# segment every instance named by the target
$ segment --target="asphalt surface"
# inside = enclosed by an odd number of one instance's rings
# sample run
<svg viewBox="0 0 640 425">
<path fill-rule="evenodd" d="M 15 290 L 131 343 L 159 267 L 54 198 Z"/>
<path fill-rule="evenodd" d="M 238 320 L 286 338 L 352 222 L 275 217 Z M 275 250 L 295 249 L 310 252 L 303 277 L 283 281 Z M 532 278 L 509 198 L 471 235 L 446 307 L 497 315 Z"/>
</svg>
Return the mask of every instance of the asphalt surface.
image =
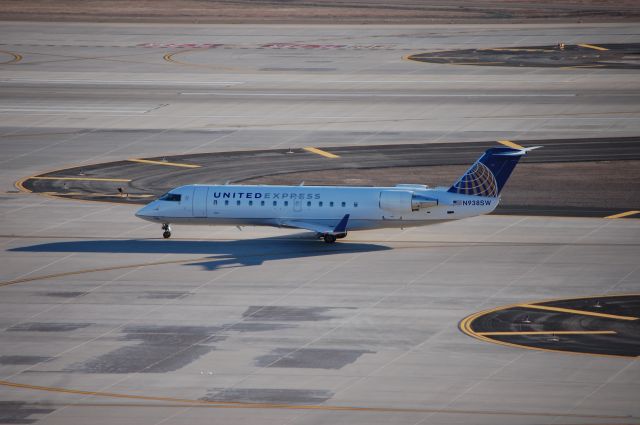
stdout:
<svg viewBox="0 0 640 425">
<path fill-rule="evenodd" d="M 474 315 L 471 320 L 463 321 L 462 330 L 472 336 L 493 340 L 497 343 L 505 343 L 514 346 L 521 346 L 544 350 L 632 357 L 640 356 L 640 296 L 636 295 L 599 297 L 530 303 L 495 309 L 482 315 Z"/>
<path fill-rule="evenodd" d="M 175 226 L 171 240 L 163 240 L 158 226 L 134 218 L 137 205 L 87 202 L 16 192 L 16 180 L 50 171 L 133 159 L 244 151 L 386 145 L 409 145 L 447 142 L 452 151 L 458 143 L 503 140 L 619 138 L 640 136 L 639 83 L 636 70 L 453 66 L 402 60 L 408 54 L 439 50 L 572 44 L 639 43 L 640 32 L 636 24 L 401 26 L 218 26 L 2 22 L 0 26 L 0 149 L 0 423 L 66 424 L 230 424 L 388 423 L 405 424 L 639 424 L 640 366 L 635 358 L 550 352 L 496 344 L 470 337 L 457 328 L 462 318 L 487 309 L 548 299 L 639 293 L 640 224 L 638 220 L 571 217 L 487 216 L 415 229 L 357 232 L 329 247 L 308 233 L 285 229 Z M 323 168 L 331 159 L 309 153 L 274 155 L 302 158 Z M 544 168 L 551 185 L 565 163 L 526 164 Z M 166 176 L 189 171 L 156 165 Z M 634 193 L 634 185 L 622 178 L 613 184 Z M 461 145 L 472 161 L 477 155 Z"/>
<path fill-rule="evenodd" d="M 188 184 L 241 184 L 246 180 L 268 177 L 292 173 L 304 182 L 306 172 L 349 169 L 353 178 L 359 169 L 383 169 L 393 167 L 423 167 L 449 165 L 470 165 L 488 148 L 496 146 L 496 141 L 452 144 L 438 143 L 399 145 L 340 146 L 327 147 L 323 150 L 339 157 L 327 160 L 302 149 L 290 149 L 225 152 L 145 158 L 149 163 L 123 161 L 70 168 L 37 175 L 20 182 L 20 187 L 27 191 L 73 199 L 144 204 L 173 188 Z M 584 216 L 603 217 L 640 208 L 640 199 L 636 191 L 629 192 L 624 202 L 611 202 L 610 188 L 597 184 L 601 176 L 584 175 L 584 184 L 593 188 L 592 200 L 579 207 L 568 208 L 566 204 L 554 205 L 550 200 L 560 196 L 557 192 L 565 188 L 561 185 L 550 186 L 539 181 L 536 176 L 530 177 L 526 191 L 537 197 L 543 192 L 542 202 L 524 204 L 502 203 L 496 213 L 526 215 Z M 640 140 L 636 138 L 599 138 L 593 139 L 532 140 L 517 142 L 527 146 L 537 146 L 545 144 L 543 148 L 524 158 L 523 163 L 577 162 L 584 161 L 627 161 L 640 159 Z M 521 193 L 521 199 L 529 197 L 529 193 Z M 415 181 L 407 174 L 405 182 Z M 180 165 L 196 166 L 200 168 L 185 168 Z M 119 180 L 124 177 L 126 181 L 109 181 L 109 179 Z M 635 180 L 630 180 L 632 187 Z"/>
<path fill-rule="evenodd" d="M 594 45 L 590 44 L 567 45 L 560 42 L 555 45 L 537 46 L 502 47 L 429 52 L 410 55 L 408 59 L 420 62 L 426 62 L 457 65 L 490 66 L 529 67 L 582 68 L 615 69 L 640 69 L 640 43 Z"/>
</svg>

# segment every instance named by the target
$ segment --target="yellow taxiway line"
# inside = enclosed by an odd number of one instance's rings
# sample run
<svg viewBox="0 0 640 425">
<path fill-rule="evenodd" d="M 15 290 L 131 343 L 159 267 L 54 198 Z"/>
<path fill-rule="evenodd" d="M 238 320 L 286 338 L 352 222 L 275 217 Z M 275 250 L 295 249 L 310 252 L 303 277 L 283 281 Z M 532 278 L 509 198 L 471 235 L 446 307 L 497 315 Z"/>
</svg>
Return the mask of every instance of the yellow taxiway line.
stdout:
<svg viewBox="0 0 640 425">
<path fill-rule="evenodd" d="M 494 410 L 470 410 L 437 408 L 384 407 L 321 405 L 231 401 L 222 401 L 195 399 L 188 399 L 168 397 L 81 390 L 70 388 L 40 386 L 0 380 L 0 386 L 29 390 L 97 397 L 169 403 L 176 407 L 199 407 L 222 408 L 251 409 L 275 409 L 329 411 L 342 412 L 406 413 L 429 413 L 479 415 L 524 416 L 531 417 L 535 416 L 548 417 L 607 419 L 628 419 L 628 416 L 618 415 L 585 414 L 553 412 L 541 412 Z M 142 406 L 145 407 L 156 406 L 167 407 L 166 404 L 153 404 Z M 124 404 L 120 407 L 139 407 L 135 404 Z M 69 402 L 70 406 L 82 406 L 82 403 Z"/>
<path fill-rule="evenodd" d="M 99 181 L 120 182 L 129 182 L 132 180 L 130 179 L 106 178 L 101 178 L 79 177 L 66 177 L 44 176 L 33 176 L 24 180 L 32 179 L 47 180 L 60 180 L 83 181 Z"/>
<path fill-rule="evenodd" d="M 517 307 L 526 308 L 537 309 L 542 310 L 559 312 L 580 315 L 599 317 L 620 320 L 625 320 L 629 321 L 638 320 L 638 317 L 625 316 L 609 314 L 594 312 L 590 311 L 570 309 L 550 306 L 531 304 L 521 304 Z"/>
<path fill-rule="evenodd" d="M 9 64 L 13 64 L 18 62 L 22 60 L 23 59 L 22 55 L 8 51 L 0 50 L 0 53 L 4 53 L 13 56 L 13 59 L 4 62 L 0 62 L 0 64 L 4 65 Z"/>
<path fill-rule="evenodd" d="M 478 332 L 478 335 L 487 336 L 508 336 L 515 335 L 513 336 L 522 335 L 578 335 L 587 334 L 585 335 L 594 334 L 598 335 L 601 334 L 616 334 L 616 331 L 512 331 L 514 332 L 507 331 L 502 332 Z"/>
<path fill-rule="evenodd" d="M 313 153 L 329 158 L 339 158 L 339 156 L 323 150 L 317 148 L 311 147 L 304 147 L 303 149 L 309 152 Z"/>
<path fill-rule="evenodd" d="M 498 140 L 498 143 L 500 143 L 508 147 L 521 150 L 526 148 L 524 148 L 524 147 L 511 141 L 507 140 Z"/>
<path fill-rule="evenodd" d="M 611 215 L 604 218 L 608 219 L 614 219 L 626 217 L 638 214 L 640 214 L 640 211 L 634 210 L 631 211 L 623 212 L 622 213 Z"/>
<path fill-rule="evenodd" d="M 192 164 L 176 163 L 163 161 L 159 161 L 142 159 L 137 159 L 133 158 L 135 159 L 127 159 L 129 160 L 127 161 L 147 164 L 158 165 L 170 166 L 188 168 L 201 168 L 201 166 L 199 165 Z"/>
<path fill-rule="evenodd" d="M 588 44 L 578 44 L 578 46 L 586 48 L 588 48 L 601 51 L 608 51 L 609 49 L 602 47 L 594 45 Z"/>
<path fill-rule="evenodd" d="M 197 257 L 199 258 L 194 258 L 143 263 L 97 268 L 79 270 L 43 275 L 31 276 L 5 281 L 0 281 L 0 287 L 29 282 L 47 279 L 54 279 L 62 277 L 98 272 L 137 268 L 153 266 L 159 265 L 180 264 L 191 262 L 204 261 L 202 260 L 211 259 L 211 257 Z"/>
</svg>

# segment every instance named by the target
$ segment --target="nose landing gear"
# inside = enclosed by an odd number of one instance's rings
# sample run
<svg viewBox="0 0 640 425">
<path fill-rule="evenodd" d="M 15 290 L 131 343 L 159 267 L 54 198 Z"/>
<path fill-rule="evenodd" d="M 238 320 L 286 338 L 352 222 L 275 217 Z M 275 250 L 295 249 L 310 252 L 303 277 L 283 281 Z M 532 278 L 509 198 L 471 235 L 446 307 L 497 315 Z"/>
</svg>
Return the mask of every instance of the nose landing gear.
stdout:
<svg viewBox="0 0 640 425">
<path fill-rule="evenodd" d="M 162 226 L 163 234 L 163 238 L 167 239 L 171 237 L 171 229 L 169 224 L 163 224 Z"/>
</svg>

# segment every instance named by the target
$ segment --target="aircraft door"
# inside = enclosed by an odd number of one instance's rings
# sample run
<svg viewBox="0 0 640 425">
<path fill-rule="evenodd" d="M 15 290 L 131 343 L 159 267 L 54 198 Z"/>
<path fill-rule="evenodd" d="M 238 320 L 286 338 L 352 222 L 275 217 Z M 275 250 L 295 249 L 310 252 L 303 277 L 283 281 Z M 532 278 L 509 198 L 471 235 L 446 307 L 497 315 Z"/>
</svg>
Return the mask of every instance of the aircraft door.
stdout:
<svg viewBox="0 0 640 425">
<path fill-rule="evenodd" d="M 206 217 L 207 203 L 207 197 L 208 187 L 204 186 L 195 186 L 193 197 L 193 217 Z"/>
</svg>

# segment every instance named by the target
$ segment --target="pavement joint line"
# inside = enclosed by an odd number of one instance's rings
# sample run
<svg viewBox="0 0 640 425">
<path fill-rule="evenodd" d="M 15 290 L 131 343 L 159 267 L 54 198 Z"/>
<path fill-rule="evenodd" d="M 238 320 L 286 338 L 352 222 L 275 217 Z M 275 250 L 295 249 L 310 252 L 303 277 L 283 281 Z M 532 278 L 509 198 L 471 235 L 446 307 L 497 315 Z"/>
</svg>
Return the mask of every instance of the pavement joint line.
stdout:
<svg viewBox="0 0 640 425">
<path fill-rule="evenodd" d="M 578 46 L 591 49 L 602 51 L 608 51 L 609 49 L 600 46 L 589 44 L 583 43 L 585 44 L 578 44 Z"/>
<path fill-rule="evenodd" d="M 616 331 L 604 330 L 602 331 L 508 331 L 486 332 L 478 332 L 478 335 L 485 336 L 508 336 L 515 335 L 513 336 L 522 335 L 580 335 L 584 334 L 586 335 L 593 334 L 597 335 L 616 334 Z"/>
<path fill-rule="evenodd" d="M 626 316 L 594 312 L 584 310 L 580 310 L 557 307 L 543 305 L 533 304 L 518 304 L 517 307 L 559 312 L 573 314 L 578 315 L 582 315 L 598 317 L 621 320 L 632 321 L 638 320 L 638 317 Z"/>
<path fill-rule="evenodd" d="M 231 329 L 234 325 L 242 322 L 246 320 L 244 316 L 243 318 L 230 325 L 225 327 L 227 329 L 224 329 L 195 342 L 189 346 L 159 361 L 147 366 L 141 370 L 135 373 L 138 374 L 145 370 L 153 366 L 174 356 L 179 354 L 187 349 L 203 342 L 207 340 L 213 336 L 217 335 L 226 330 Z M 199 290 L 205 286 L 210 284 L 231 273 L 236 269 L 232 268 L 227 272 L 212 279 L 204 283 L 191 291 L 194 293 Z M 319 275 L 316 276 L 301 286 L 304 286 L 311 282 L 319 279 L 323 276 L 331 272 L 340 266 L 335 266 L 327 270 Z M 283 296 L 280 297 L 269 305 L 277 305 L 276 302 L 281 299 L 284 299 L 292 293 L 298 290 L 301 287 L 297 287 Z M 123 382 L 129 379 L 129 377 L 124 377 L 118 381 L 103 388 L 110 388 Z M 238 407 L 234 405 L 240 402 L 228 402 L 231 406 L 227 405 L 218 407 Z M 176 300 L 170 301 L 160 306 L 159 308 L 170 304 Z M 267 306 L 264 306 L 260 309 L 259 309 L 250 315 L 254 315 Z M 344 262 L 344 264 L 352 260 L 357 257 L 352 257 Z M 93 339 L 94 340 L 102 337 L 104 334 L 100 336 Z M 318 406 L 309 406 L 314 409 Z M 288 407 L 284 407 L 292 409 L 296 407 Z M 362 255 L 366 252 L 363 252 L 358 255 Z M 72 348 L 71 350 L 78 348 L 76 347 Z M 280 407 L 271 407 L 274 408 L 282 408 Z M 145 313 L 144 316 L 145 316 L 149 313 Z M 125 325 L 123 325 L 118 328 L 121 328 Z M 112 332 L 110 330 L 107 334 Z M 79 345 L 84 345 L 84 343 Z M 69 351 L 68 349 L 65 353 Z M 155 311 L 155 309 L 151 311 Z"/>
<path fill-rule="evenodd" d="M 201 168 L 201 166 L 199 165 L 192 164 L 176 163 L 164 161 L 160 161 L 152 160 L 140 159 L 132 158 L 127 161 L 147 164 L 158 165 L 170 166 L 188 168 Z"/>
<path fill-rule="evenodd" d="M 9 328 L 17 325 L 21 323 L 26 323 L 33 320 L 38 317 L 51 311 L 58 307 L 60 304 L 53 304 L 50 308 L 40 311 L 23 320 L 19 320 L 11 325 L 4 328 L 5 332 Z M 120 279 L 136 270 L 129 270 L 107 281 L 103 281 L 99 284 L 86 292 L 88 294 L 93 292 Z M 68 305 L 73 303 L 75 299 L 70 299 L 61 304 L 62 305 Z M 72 257 L 75 253 L 71 253 L 60 260 L 68 259 Z M 23 275 L 23 276 L 27 276 L 34 272 Z M 126 233 L 126 231 L 119 233 L 122 234 Z M 42 271 L 42 268 L 37 269 Z M 39 362 L 38 365 L 43 363 Z"/>
<path fill-rule="evenodd" d="M 521 150 L 526 148 L 522 146 L 509 140 L 498 140 L 498 143 L 502 144 L 508 147 Z"/>
<path fill-rule="evenodd" d="M 51 180 L 60 180 L 83 181 L 101 181 L 122 182 L 130 182 L 132 179 L 110 178 L 101 178 L 79 177 L 66 177 L 44 176 L 32 176 L 27 179 Z"/>
<path fill-rule="evenodd" d="M 385 294 L 375 302 L 371 304 L 361 311 L 339 325 L 312 341 L 314 343 L 327 336 L 331 333 L 352 321 L 365 311 L 374 308 L 385 300 L 403 291 L 434 271 L 453 260 L 459 255 L 467 250 L 470 246 L 460 246 L 461 249 L 449 255 L 441 261 L 429 267 L 419 275 L 410 280 L 403 285 L 392 291 Z M 399 360 L 414 352 L 433 336 L 429 336 L 426 340 L 415 346 L 409 350 L 399 355 L 394 357 L 374 370 L 369 376 L 375 375 Z M 361 377 L 336 390 L 334 397 L 339 393 L 343 393 L 354 386 L 359 384 L 365 378 Z M 483 237 L 483 240 L 488 240 L 501 233 L 507 229 L 523 221 L 525 219 L 520 219 L 504 228 Z"/>
<path fill-rule="evenodd" d="M 325 276 L 335 272 L 341 267 L 348 264 L 357 258 L 367 253 L 365 252 L 355 251 L 348 254 L 354 254 L 341 262 L 336 262 L 330 267 L 325 269 L 319 274 L 315 275 L 286 293 L 277 297 L 268 304 L 263 306 L 252 313 L 248 317 L 255 316 L 261 311 L 270 306 L 276 306 L 286 299 L 310 284 L 319 280 Z M 285 357 L 290 356 L 312 345 L 316 342 L 328 335 L 336 329 L 340 328 L 345 322 L 350 321 L 353 317 L 357 317 L 359 313 L 356 313 L 355 315 L 347 319 L 341 324 L 332 328 L 318 337 L 313 338 L 304 344 L 291 350 L 268 364 L 257 369 L 258 370 L 264 370 L 274 365 Z M 248 373 L 242 378 L 226 388 L 236 388 L 249 379 L 256 376 L 256 371 Z M 244 317 L 235 323 L 245 322 L 248 318 Z"/>
<path fill-rule="evenodd" d="M 56 357 L 60 356 L 99 339 L 116 331 L 123 329 L 126 325 L 130 325 L 135 319 L 139 319 L 145 317 L 149 314 L 174 303 L 177 300 L 170 300 L 165 303 L 158 306 L 150 311 L 145 312 L 134 319 L 130 319 L 128 322 L 121 325 L 102 334 L 81 343 L 56 355 Z M 216 281 L 228 275 L 235 270 L 232 268 L 209 280 L 196 288 L 194 289 L 197 290 L 206 285 Z M 135 271 L 135 267 L 134 269 L 124 273 L 108 282 L 109 283 L 113 282 Z M 125 377 L 114 383 L 108 385 L 102 388 L 110 388 L 123 382 L 129 378 Z M 67 407 L 75 405 L 72 403 L 58 410 L 59 411 Z M 14 374 L 4 379 L 12 378 L 18 374 Z M 193 346 L 205 340 L 202 340 L 190 345 Z M 34 365 L 24 370 L 30 370 L 37 365 Z M 174 355 L 163 358 L 166 360 Z M 85 396 L 89 398 L 90 394 Z M 24 371 L 18 372 L 23 374 Z M 205 259 L 208 257 L 202 257 Z M 100 286 L 100 287 L 106 284 L 106 283 Z M 146 369 L 151 366 L 147 366 Z M 135 376 L 138 372 L 132 376 Z M 181 352 L 185 350 L 180 350 Z"/>
<path fill-rule="evenodd" d="M 65 272 L 21 278 L 0 282 L 0 287 L 40 280 L 48 279 L 52 279 L 69 276 L 90 273 L 116 270 L 159 265 L 178 264 L 196 261 L 202 261 L 207 259 L 210 257 L 197 257 L 199 258 L 194 258 L 175 260 L 161 261 L 145 263 L 132 264 L 108 267 L 87 269 Z"/>
<path fill-rule="evenodd" d="M 86 130 L 82 130 L 74 132 L 68 133 L 70 137 L 61 140 L 57 142 L 52 143 L 36 149 L 28 151 L 1 161 L 0 163 L 5 163 L 12 162 L 16 160 L 25 156 L 30 156 L 36 153 L 47 150 L 47 149 L 56 148 L 60 145 L 73 141 L 77 139 L 91 134 L 99 130 L 97 129 Z M 16 185 L 17 187 L 20 182 L 23 182 L 27 179 L 21 179 Z"/>
<path fill-rule="evenodd" d="M 339 155 L 334 154 L 314 147 L 304 147 L 303 149 L 309 152 L 317 154 L 325 157 L 334 159 L 335 158 L 339 158 Z"/>
<path fill-rule="evenodd" d="M 628 211 L 612 215 L 604 217 L 606 219 L 614 219 L 628 217 L 634 215 L 640 214 L 640 211 L 638 210 L 630 210 L 632 211 Z"/>
<path fill-rule="evenodd" d="M 570 245 L 566 244 L 564 245 L 560 245 L 558 249 L 552 252 L 546 256 L 533 266 L 492 295 L 487 299 L 489 300 L 493 299 L 500 295 L 505 289 L 510 289 L 515 284 L 520 281 L 526 276 L 538 269 L 541 265 L 545 264 L 549 261 L 560 252 L 568 247 Z M 591 235 L 596 232 L 606 227 L 610 223 L 605 221 L 602 224 L 594 228 L 585 234 L 574 239 L 571 243 L 575 244 L 583 240 Z"/>
<path fill-rule="evenodd" d="M 178 264 L 210 260 L 215 260 L 215 257 L 192 257 L 192 258 L 173 260 L 159 261 L 145 263 L 129 264 L 106 267 L 98 268 L 83 269 L 79 270 L 42 275 L 19 278 L 5 281 L 0 281 L 0 287 L 40 280 L 51 279 L 55 279 L 61 277 L 91 273 L 143 267 L 147 267 L 159 265 Z M 362 252 L 357 250 L 355 251 L 348 251 L 348 253 L 357 254 Z M 217 239 L 220 240 L 224 240 L 233 241 L 238 239 Z M 258 255 L 250 255 L 249 257 L 260 256 Z M 32 236 L 36 239 L 40 237 L 37 236 Z"/>
</svg>

